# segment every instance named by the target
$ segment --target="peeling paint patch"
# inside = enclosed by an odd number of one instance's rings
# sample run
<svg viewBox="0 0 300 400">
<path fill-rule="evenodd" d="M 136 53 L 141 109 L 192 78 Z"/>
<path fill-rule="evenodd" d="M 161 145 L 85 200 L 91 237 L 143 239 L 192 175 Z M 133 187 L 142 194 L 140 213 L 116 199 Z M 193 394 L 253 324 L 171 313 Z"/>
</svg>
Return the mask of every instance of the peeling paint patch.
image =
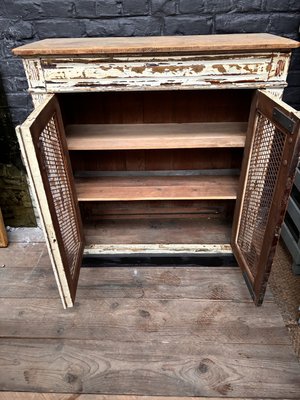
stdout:
<svg viewBox="0 0 300 400">
<path fill-rule="evenodd" d="M 139 60 L 136 56 L 128 57 L 101 57 L 87 57 L 73 58 L 60 57 L 52 58 L 46 57 L 41 60 L 44 82 L 48 90 L 55 91 L 72 91 L 79 88 L 87 91 L 106 88 L 138 89 L 141 85 L 145 88 L 161 88 L 172 85 L 182 88 L 194 88 L 217 87 L 232 84 L 239 88 L 239 82 L 244 88 L 247 81 L 250 87 L 253 82 L 270 83 L 273 79 L 278 87 L 285 85 L 287 71 L 286 66 L 288 57 L 288 53 L 246 53 L 244 54 L 222 54 L 210 56 L 206 55 L 172 56 L 148 57 L 142 56 Z"/>
</svg>

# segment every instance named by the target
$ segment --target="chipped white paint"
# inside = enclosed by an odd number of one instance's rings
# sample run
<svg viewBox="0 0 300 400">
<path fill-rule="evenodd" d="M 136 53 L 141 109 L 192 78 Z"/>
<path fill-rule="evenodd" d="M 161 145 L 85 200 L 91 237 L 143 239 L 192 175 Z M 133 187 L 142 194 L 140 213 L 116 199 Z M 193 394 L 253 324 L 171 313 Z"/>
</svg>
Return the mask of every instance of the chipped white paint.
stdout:
<svg viewBox="0 0 300 400">
<path fill-rule="evenodd" d="M 144 254 L 155 254 L 164 255 L 162 254 L 171 255 L 188 255 L 231 254 L 232 250 L 230 244 L 136 244 L 132 245 L 122 244 L 93 244 L 85 247 L 84 252 L 85 255 L 106 255 L 129 254 L 133 255 Z"/>
<path fill-rule="evenodd" d="M 31 199 L 34 213 L 36 220 L 37 226 L 42 229 L 42 223 L 40 218 L 40 214 L 36 200 L 36 196 L 34 194 L 34 190 L 32 186 L 31 180 L 28 177 L 28 173 L 27 176 L 27 182 Z M 36 108 L 41 104 L 45 102 L 51 95 L 46 93 L 40 93 L 42 94 L 36 93 L 31 93 L 31 95 L 33 102 L 35 108 Z M 23 164 L 26 165 L 26 162 L 22 153 L 21 151 L 22 161 L 23 159 Z M 35 76 L 37 75 L 32 75 Z"/>
<path fill-rule="evenodd" d="M 270 93 L 277 98 L 281 100 L 283 96 L 284 88 L 269 88 L 265 90 L 269 93 Z"/>
<path fill-rule="evenodd" d="M 35 108 L 39 106 L 41 104 L 45 102 L 51 95 L 46 93 L 39 93 L 31 92 L 31 95 L 33 103 Z"/>
<path fill-rule="evenodd" d="M 186 79 L 174 81 L 170 79 L 162 83 L 158 80 L 137 80 L 129 82 L 127 81 L 119 81 L 115 80 L 107 83 L 104 85 L 99 85 L 89 82 L 82 82 L 76 86 L 73 86 L 69 83 L 64 83 L 47 85 L 47 90 L 51 93 L 65 93 L 94 92 L 107 92 L 112 91 L 116 92 L 133 90 L 134 91 L 144 91 L 149 90 L 153 91 L 155 90 L 159 91 L 166 90 L 211 89 L 261 89 L 269 87 L 274 88 L 287 87 L 286 83 L 270 82 L 220 82 L 211 84 L 203 81 L 201 79 L 197 80 Z"/>
<path fill-rule="evenodd" d="M 272 67 L 269 70 L 269 75 L 268 79 L 271 80 L 282 80 L 282 79 L 286 80 L 287 74 L 288 74 L 289 64 L 291 56 L 291 53 L 275 53 L 271 62 Z"/>
<path fill-rule="evenodd" d="M 113 58 L 101 57 L 43 57 L 40 64 L 43 71 L 43 83 L 35 86 L 34 91 L 40 90 L 43 84 L 48 92 L 67 92 L 123 90 L 168 89 L 210 88 L 231 87 L 231 86 L 245 88 L 281 87 L 286 86 L 286 78 L 289 61 L 289 53 L 269 53 L 228 54 L 192 56 L 136 57 L 117 57 Z"/>
<path fill-rule="evenodd" d="M 34 59 L 30 58 L 23 60 L 23 63 L 28 83 L 29 87 L 29 89 L 41 89 L 45 91 L 45 83 L 43 69 L 41 65 L 41 60 L 38 58 Z"/>
</svg>

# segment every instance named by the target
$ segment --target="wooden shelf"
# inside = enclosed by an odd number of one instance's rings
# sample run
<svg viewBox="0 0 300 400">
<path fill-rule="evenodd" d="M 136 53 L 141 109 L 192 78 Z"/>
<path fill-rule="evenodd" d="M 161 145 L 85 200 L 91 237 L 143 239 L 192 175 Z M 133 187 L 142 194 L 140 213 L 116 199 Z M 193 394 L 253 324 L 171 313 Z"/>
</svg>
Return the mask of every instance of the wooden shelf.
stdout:
<svg viewBox="0 0 300 400">
<path fill-rule="evenodd" d="M 67 141 L 69 150 L 116 150 L 147 149 L 199 148 L 226 147 L 244 147 L 247 127 L 247 123 L 243 122 L 223 122 L 219 123 L 177 123 L 145 124 L 86 124 L 68 125 L 66 128 Z"/>
<path fill-rule="evenodd" d="M 124 201 L 147 200 L 197 200 L 236 199 L 238 180 L 237 176 L 202 176 L 156 176 L 134 177 L 130 176 L 120 177 L 110 177 L 80 178 L 75 180 L 78 199 L 80 201 Z"/>
<path fill-rule="evenodd" d="M 187 245 L 199 245 L 226 244 L 230 244 L 232 221 L 220 218 L 209 218 L 199 214 L 174 215 L 162 214 L 159 216 L 145 216 L 141 214 L 138 218 L 119 218 L 119 215 L 111 216 L 111 219 L 104 219 L 96 223 L 84 222 L 84 231 L 87 248 L 94 249 L 100 248 L 104 249 L 102 245 L 106 245 L 106 251 L 110 245 L 112 251 L 118 251 L 113 245 L 129 245 L 148 244 L 152 244 L 152 251 L 159 250 L 153 245 L 170 244 L 175 250 L 176 244 Z M 196 249 L 192 247 L 186 246 L 186 253 Z M 160 248 L 162 254 L 164 249 Z M 224 248 L 228 251 L 228 246 Z"/>
</svg>

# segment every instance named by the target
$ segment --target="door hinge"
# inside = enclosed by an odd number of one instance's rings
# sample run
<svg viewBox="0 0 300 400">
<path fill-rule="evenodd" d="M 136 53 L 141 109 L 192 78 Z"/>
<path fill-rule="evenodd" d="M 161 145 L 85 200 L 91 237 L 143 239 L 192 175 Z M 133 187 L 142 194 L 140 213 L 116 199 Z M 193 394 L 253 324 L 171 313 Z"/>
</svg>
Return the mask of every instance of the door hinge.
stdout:
<svg viewBox="0 0 300 400">
<path fill-rule="evenodd" d="M 276 122 L 284 128 L 290 133 L 292 134 L 294 129 L 295 123 L 295 121 L 286 115 L 280 110 L 278 108 L 274 108 L 272 114 L 275 122 Z"/>
</svg>

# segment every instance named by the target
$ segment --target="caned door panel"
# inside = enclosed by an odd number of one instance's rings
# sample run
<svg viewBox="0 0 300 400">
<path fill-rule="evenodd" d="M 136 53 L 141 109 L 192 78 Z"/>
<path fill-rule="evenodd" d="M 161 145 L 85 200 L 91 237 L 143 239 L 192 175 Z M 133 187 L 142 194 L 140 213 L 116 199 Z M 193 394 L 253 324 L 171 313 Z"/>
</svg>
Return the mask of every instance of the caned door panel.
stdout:
<svg viewBox="0 0 300 400">
<path fill-rule="evenodd" d="M 36 199 L 55 276 L 64 307 L 72 307 L 74 302 L 84 246 L 83 241 L 83 232 L 78 204 L 76 198 L 70 162 L 66 142 L 63 124 L 58 102 L 53 94 L 34 111 L 22 125 L 16 128 L 21 149 Z"/>
<path fill-rule="evenodd" d="M 238 194 L 233 225 L 232 247 L 236 258 L 243 272 L 245 279 L 256 305 L 262 305 L 267 283 L 288 201 L 299 156 L 299 113 L 278 99 L 264 91 L 257 91 L 252 104 Z"/>
</svg>

